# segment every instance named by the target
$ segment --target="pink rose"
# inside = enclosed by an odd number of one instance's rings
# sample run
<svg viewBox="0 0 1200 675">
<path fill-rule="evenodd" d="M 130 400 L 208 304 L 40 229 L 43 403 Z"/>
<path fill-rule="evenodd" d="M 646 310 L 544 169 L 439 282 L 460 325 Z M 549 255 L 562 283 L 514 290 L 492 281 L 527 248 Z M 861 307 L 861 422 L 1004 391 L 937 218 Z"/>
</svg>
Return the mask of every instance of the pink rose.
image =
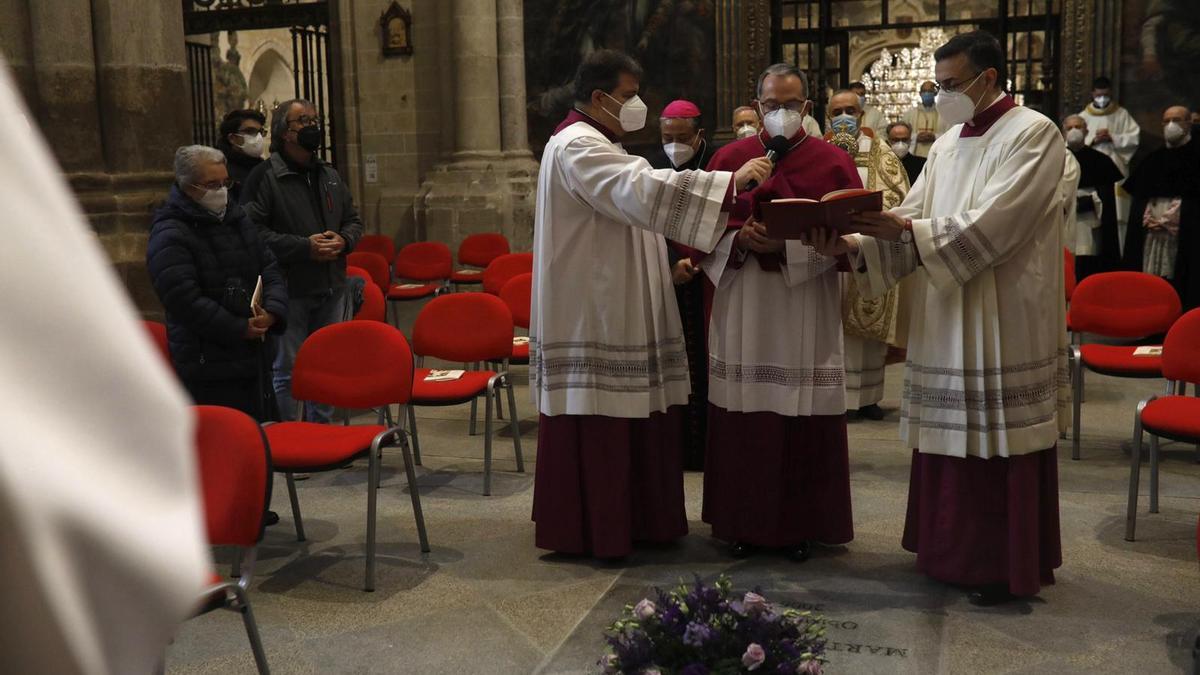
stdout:
<svg viewBox="0 0 1200 675">
<path fill-rule="evenodd" d="M 600 660 L 600 664 L 603 668 L 603 673 L 610 674 L 614 674 L 619 671 L 618 664 L 618 659 L 616 655 L 611 653 L 606 655 Z"/>
<path fill-rule="evenodd" d="M 656 611 L 656 607 L 654 603 L 648 599 L 643 599 L 634 607 L 634 615 L 640 620 L 646 620 L 654 616 Z"/>
<path fill-rule="evenodd" d="M 761 646 L 756 643 L 751 643 L 747 648 L 741 659 L 742 663 L 749 671 L 753 671 L 760 667 L 765 660 L 765 652 Z"/>
<path fill-rule="evenodd" d="M 641 671 L 641 675 L 661 675 L 661 671 L 655 667 L 649 667 Z"/>
<path fill-rule="evenodd" d="M 798 667 L 797 672 L 800 675 L 822 675 L 823 669 L 820 662 L 815 659 L 803 663 Z"/>
<path fill-rule="evenodd" d="M 746 614 L 755 614 L 766 611 L 770 609 L 770 605 L 763 596 L 752 592 L 747 592 L 743 599 L 743 607 Z"/>
</svg>

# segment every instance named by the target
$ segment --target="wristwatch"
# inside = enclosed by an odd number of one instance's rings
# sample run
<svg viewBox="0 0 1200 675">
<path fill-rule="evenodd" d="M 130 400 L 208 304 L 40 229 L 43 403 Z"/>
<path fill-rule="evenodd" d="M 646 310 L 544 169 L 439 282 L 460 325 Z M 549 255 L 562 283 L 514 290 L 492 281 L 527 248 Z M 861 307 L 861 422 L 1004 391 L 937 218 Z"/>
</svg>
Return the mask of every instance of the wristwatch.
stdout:
<svg viewBox="0 0 1200 675">
<path fill-rule="evenodd" d="M 911 219 L 906 219 L 903 229 L 899 237 L 899 241 L 904 244 L 913 244 L 913 224 Z"/>
</svg>

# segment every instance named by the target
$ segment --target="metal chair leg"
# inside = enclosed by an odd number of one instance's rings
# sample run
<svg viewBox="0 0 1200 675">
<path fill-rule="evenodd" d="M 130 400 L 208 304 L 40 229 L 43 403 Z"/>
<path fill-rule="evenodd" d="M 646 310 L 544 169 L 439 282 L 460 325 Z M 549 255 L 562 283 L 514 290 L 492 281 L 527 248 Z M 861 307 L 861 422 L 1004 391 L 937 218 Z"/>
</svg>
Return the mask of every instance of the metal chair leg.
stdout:
<svg viewBox="0 0 1200 675">
<path fill-rule="evenodd" d="M 1158 502 L 1159 490 L 1159 439 L 1157 435 L 1150 434 L 1150 513 L 1159 513 L 1159 506 Z"/>
<path fill-rule="evenodd" d="M 485 413 L 484 444 L 484 481 L 483 496 L 491 496 L 491 474 L 492 444 L 493 396 L 493 392 L 490 387 L 485 393 Z"/>
<path fill-rule="evenodd" d="M 243 548 L 239 546 L 235 550 L 233 560 L 231 566 L 231 578 L 239 578 L 242 576 L 241 571 L 243 555 Z"/>
<path fill-rule="evenodd" d="M 510 411 L 510 426 L 513 440 L 517 466 L 517 471 L 523 473 L 525 471 L 521 446 L 519 419 L 516 411 L 514 390 L 510 377 L 506 377 L 504 386 L 507 392 L 508 403 Z"/>
<path fill-rule="evenodd" d="M 504 420 L 504 415 L 501 394 L 499 388 L 498 388 L 493 391 L 495 400 L 496 412 L 496 418 L 499 420 Z"/>
<path fill-rule="evenodd" d="M 301 514 L 294 478 L 292 472 L 287 472 L 285 475 L 296 533 L 298 541 L 306 541 Z"/>
<path fill-rule="evenodd" d="M 469 436 L 473 436 L 477 434 L 478 396 L 471 399 L 471 405 L 469 423 Z M 476 364 L 472 363 L 473 364 L 464 364 L 465 368 L 472 371 L 477 369 Z"/>
<path fill-rule="evenodd" d="M 251 647 L 256 664 L 257 670 L 260 675 L 269 675 L 269 668 L 262 642 L 246 591 L 236 585 L 233 590 L 239 604 L 238 610 L 242 615 L 243 621 Z"/>
<path fill-rule="evenodd" d="M 420 545 L 420 549 L 424 554 L 430 551 L 423 514 L 413 460 L 406 438 L 402 435 L 400 439 L 400 444 L 405 466 L 407 478 Z"/>
<path fill-rule="evenodd" d="M 1083 369 L 1080 354 L 1075 350 L 1073 362 L 1074 373 L 1072 379 L 1073 394 L 1072 445 L 1072 460 L 1079 460 L 1081 456 L 1080 448 L 1081 406 L 1083 387 L 1082 373 Z"/>
<path fill-rule="evenodd" d="M 379 468 L 377 453 L 380 447 L 372 447 L 368 453 L 367 514 L 366 553 L 366 566 L 364 586 L 365 591 L 370 592 L 374 590 L 375 572 L 376 524 L 377 491 Z M 381 447 L 383 442 L 377 441 Z"/>
<path fill-rule="evenodd" d="M 1130 478 L 1128 495 L 1127 518 L 1125 540 L 1131 542 L 1135 540 L 1136 511 L 1140 479 L 1140 463 L 1143 431 L 1141 419 L 1143 404 L 1138 407 L 1135 417 L 1135 423 L 1132 448 L 1131 453 Z"/>
<path fill-rule="evenodd" d="M 407 407 L 407 413 L 409 424 L 409 430 L 412 440 L 412 451 L 415 458 L 415 464 L 421 467 L 422 463 L 417 430 L 417 425 L 415 413 L 415 406 L 409 404 Z"/>
</svg>

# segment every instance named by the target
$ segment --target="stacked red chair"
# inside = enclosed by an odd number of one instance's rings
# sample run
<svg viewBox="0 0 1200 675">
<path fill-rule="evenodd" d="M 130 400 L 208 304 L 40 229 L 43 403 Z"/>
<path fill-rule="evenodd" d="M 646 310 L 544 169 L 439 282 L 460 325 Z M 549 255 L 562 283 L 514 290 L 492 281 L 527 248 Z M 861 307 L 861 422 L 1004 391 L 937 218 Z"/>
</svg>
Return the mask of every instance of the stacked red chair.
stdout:
<svg viewBox="0 0 1200 675">
<path fill-rule="evenodd" d="M 415 450 L 419 459 L 419 442 L 414 406 L 448 406 L 474 402 L 479 396 L 485 399 L 484 468 L 484 495 L 491 495 L 493 403 L 500 389 L 506 390 L 510 412 L 510 423 L 518 472 L 525 472 L 520 443 L 520 433 L 512 383 L 506 371 L 513 344 L 513 320 L 507 306 L 499 298 L 483 293 L 456 293 L 437 297 L 422 309 L 413 326 L 413 350 L 419 360 L 413 383 L 412 403 L 409 412 Z M 477 363 L 496 362 L 505 364 L 504 371 L 474 370 L 464 372 L 459 379 L 441 382 L 427 381 L 432 369 L 422 367 L 426 356 L 454 363 Z"/>
<path fill-rule="evenodd" d="M 503 286 L 500 292 L 500 297 L 509 308 L 515 326 L 523 329 L 527 332 L 530 326 L 531 316 L 531 305 L 532 273 L 525 273 L 512 278 Z M 510 364 L 528 365 L 529 361 L 529 355 L 530 345 L 528 335 L 514 337 L 512 352 L 509 360 Z"/>
<path fill-rule="evenodd" d="M 1159 439 L 1163 438 L 1193 444 L 1200 444 L 1200 397 L 1184 395 L 1187 382 L 1200 389 L 1200 309 L 1193 309 L 1183 316 L 1170 329 L 1162 347 L 1162 374 L 1167 380 L 1166 395 L 1161 397 L 1153 396 L 1139 403 L 1136 414 L 1131 459 L 1126 531 L 1125 540 L 1134 541 L 1137 502 L 1140 484 L 1140 464 L 1143 435 L 1150 434 L 1150 513 L 1158 513 L 1158 477 Z"/>
<path fill-rule="evenodd" d="M 386 302 L 382 291 L 373 284 L 367 282 L 363 289 L 363 303 L 358 312 L 353 316 L 353 320 L 361 320 L 376 321 L 386 323 Z"/>
<path fill-rule="evenodd" d="M 387 324 L 371 321 L 350 321 L 327 326 L 315 332 L 301 345 L 294 362 L 292 388 L 294 399 L 350 409 L 385 409 L 393 403 L 403 408 L 410 404 L 413 388 L 413 355 L 402 333 Z M 413 461 L 403 425 L 388 428 L 383 425 L 338 426 L 305 422 L 282 422 L 265 426 L 272 453 L 275 471 L 285 473 L 297 537 L 302 542 L 305 538 L 294 474 L 339 470 L 355 459 L 368 459 L 365 590 L 374 591 L 376 534 L 376 490 L 378 486 L 382 447 L 398 445 L 402 452 L 421 552 L 429 551 Z"/>
<path fill-rule="evenodd" d="M 356 251 L 347 255 L 347 265 L 360 268 L 368 272 L 371 281 L 383 292 L 388 291 L 391 281 L 391 275 L 389 265 L 389 258 L 385 258 L 376 253 Z"/>
<path fill-rule="evenodd" d="M 1145 273 L 1124 271 L 1090 275 L 1080 282 L 1073 293 L 1067 321 L 1077 340 L 1081 340 L 1084 333 L 1110 338 L 1130 340 L 1165 334 L 1181 313 L 1181 302 L 1174 288 L 1164 279 Z M 1135 356 L 1135 345 L 1078 344 L 1071 347 L 1073 399 L 1073 422 L 1072 459 L 1080 459 L 1080 414 L 1084 383 L 1083 378 L 1084 369 L 1115 377 L 1138 378 L 1162 378 L 1162 359 L 1156 356 Z"/>
<path fill-rule="evenodd" d="M 483 274 L 483 291 L 493 295 L 498 295 L 503 287 L 509 280 L 518 275 L 533 272 L 533 253 L 528 253 L 505 254 L 496 258 L 488 265 Z"/>
<path fill-rule="evenodd" d="M 271 486 L 270 451 L 262 430 L 254 419 L 237 410 L 214 406 L 195 406 L 197 467 L 200 480 L 209 545 L 235 547 L 235 582 L 224 579 L 214 571 L 211 576 L 211 584 L 204 590 L 198 615 L 218 609 L 227 609 L 241 614 L 258 670 L 262 674 L 269 672 L 266 656 L 252 611 L 248 595 L 257 545 L 262 538 L 266 508 L 270 500 Z"/>
<path fill-rule="evenodd" d="M 469 267 L 461 267 L 452 273 L 451 282 L 456 285 L 481 284 L 483 271 L 495 258 L 510 253 L 509 243 L 504 235 L 497 233 L 482 233 L 468 236 L 460 245 L 458 251 L 458 261 L 460 265 Z"/>
<path fill-rule="evenodd" d="M 354 252 L 358 253 L 370 252 L 381 256 L 386 261 L 392 261 L 396 254 L 395 245 L 391 237 L 383 235 L 363 235 L 355 245 Z"/>
<path fill-rule="evenodd" d="M 420 300 L 438 295 L 444 288 L 453 271 L 453 263 L 449 247 L 440 242 L 417 242 L 406 246 L 397 254 L 393 266 L 393 272 L 398 281 L 391 284 L 385 295 L 389 303 Z"/>
</svg>

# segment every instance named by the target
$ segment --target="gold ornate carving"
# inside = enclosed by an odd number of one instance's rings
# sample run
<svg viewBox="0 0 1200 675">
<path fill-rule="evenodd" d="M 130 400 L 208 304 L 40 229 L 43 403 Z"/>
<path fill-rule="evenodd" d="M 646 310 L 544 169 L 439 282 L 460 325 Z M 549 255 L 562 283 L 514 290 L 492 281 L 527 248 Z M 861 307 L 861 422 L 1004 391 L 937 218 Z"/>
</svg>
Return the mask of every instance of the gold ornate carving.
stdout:
<svg viewBox="0 0 1200 675">
<path fill-rule="evenodd" d="M 716 115 L 718 127 L 714 138 L 719 141 L 733 139 L 732 112 L 738 106 L 745 105 L 752 99 L 757 76 L 770 62 L 770 0 L 715 0 L 715 43 L 717 68 L 716 91 L 717 110 Z"/>
</svg>

